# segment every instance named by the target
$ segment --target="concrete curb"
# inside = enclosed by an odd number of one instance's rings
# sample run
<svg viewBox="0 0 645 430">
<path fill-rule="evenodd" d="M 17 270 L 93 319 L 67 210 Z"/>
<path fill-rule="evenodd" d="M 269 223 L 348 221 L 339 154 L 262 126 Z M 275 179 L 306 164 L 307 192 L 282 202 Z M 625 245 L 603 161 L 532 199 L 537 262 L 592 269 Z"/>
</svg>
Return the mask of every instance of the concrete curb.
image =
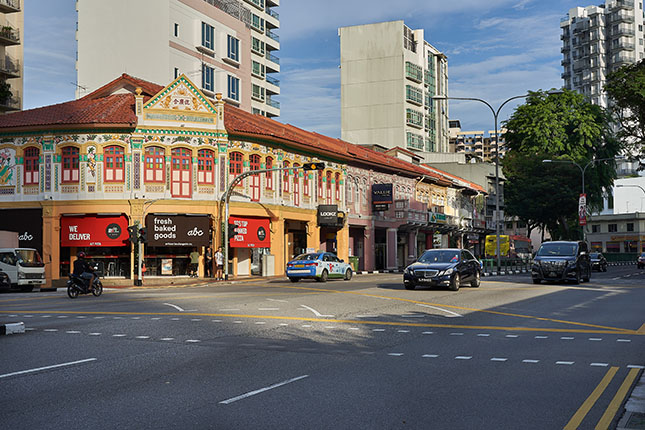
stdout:
<svg viewBox="0 0 645 430">
<path fill-rule="evenodd" d="M 0 335 L 8 335 L 13 334 L 24 333 L 25 331 L 25 326 L 23 322 L 18 322 L 20 323 L 12 323 L 0 325 Z"/>
<path fill-rule="evenodd" d="M 645 429 L 645 373 L 641 372 L 641 377 L 636 383 L 630 396 L 624 406 L 625 413 L 620 420 L 616 428 L 618 430 L 628 430 Z"/>
</svg>

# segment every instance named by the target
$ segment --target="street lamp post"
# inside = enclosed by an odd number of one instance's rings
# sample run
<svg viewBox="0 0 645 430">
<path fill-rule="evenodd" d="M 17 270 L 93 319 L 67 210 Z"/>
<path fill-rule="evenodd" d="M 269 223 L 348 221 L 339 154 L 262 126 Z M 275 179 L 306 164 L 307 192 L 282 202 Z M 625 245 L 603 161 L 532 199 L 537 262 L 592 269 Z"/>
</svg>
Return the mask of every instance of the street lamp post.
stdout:
<svg viewBox="0 0 645 430">
<path fill-rule="evenodd" d="M 495 169 L 495 194 L 496 192 L 495 209 L 496 252 L 497 264 L 498 273 L 501 269 L 500 242 L 500 228 L 499 224 L 500 204 L 499 175 L 499 153 L 500 147 L 499 143 L 498 122 L 498 117 L 501 110 L 507 103 L 513 100 L 527 97 L 530 95 L 526 94 L 524 95 L 515 96 L 506 100 L 495 110 L 491 104 L 484 100 L 479 98 L 461 97 L 436 96 L 432 97 L 435 100 L 458 100 L 477 101 L 486 105 L 492 112 L 494 119 L 494 124 L 496 144 Z"/>
<path fill-rule="evenodd" d="M 577 166 L 581 171 L 582 183 L 582 194 L 585 194 L 585 172 L 588 167 L 596 162 L 603 161 L 612 160 L 617 159 L 611 157 L 609 158 L 593 159 L 588 162 L 584 167 L 577 163 L 571 160 L 556 160 L 546 159 L 541 161 L 544 163 L 558 163 L 573 164 Z M 585 227 L 581 225 L 582 231 L 582 240 L 585 241 Z"/>
<path fill-rule="evenodd" d="M 617 184 L 616 187 L 619 188 L 627 187 L 638 188 L 645 194 L 645 188 L 642 187 L 642 186 L 634 184 Z M 642 209 L 642 200 L 641 202 L 641 211 Z"/>
</svg>

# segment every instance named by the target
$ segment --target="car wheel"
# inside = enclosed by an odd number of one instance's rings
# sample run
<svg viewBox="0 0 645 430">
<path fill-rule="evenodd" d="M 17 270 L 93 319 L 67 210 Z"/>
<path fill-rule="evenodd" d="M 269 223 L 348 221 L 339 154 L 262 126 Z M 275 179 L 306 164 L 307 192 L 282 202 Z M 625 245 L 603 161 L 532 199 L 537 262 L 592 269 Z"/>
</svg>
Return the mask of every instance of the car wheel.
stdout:
<svg viewBox="0 0 645 430">
<path fill-rule="evenodd" d="M 317 280 L 320 282 L 326 282 L 328 279 L 328 272 L 325 268 L 318 279 L 317 277 Z"/>
<path fill-rule="evenodd" d="M 451 280 L 450 282 L 449 289 L 453 291 L 455 291 L 459 290 L 460 286 L 460 277 L 459 273 L 455 273 L 455 274 Z"/>
<path fill-rule="evenodd" d="M 20 288 L 22 292 L 32 292 L 33 290 L 33 286 L 21 286 Z"/>
<path fill-rule="evenodd" d="M 541 284 L 541 279 L 537 278 L 533 278 L 532 280 L 534 284 Z"/>
<path fill-rule="evenodd" d="M 404 283 L 404 286 L 406 290 L 414 290 L 416 285 L 414 283 L 410 282 L 406 283 Z"/>
<path fill-rule="evenodd" d="M 479 271 L 477 271 L 475 277 L 475 278 L 471 283 L 471 287 L 476 288 L 478 288 L 481 284 L 481 275 Z"/>
<path fill-rule="evenodd" d="M 353 276 L 352 270 L 348 268 L 345 273 L 345 275 L 344 280 L 348 281 L 352 279 L 352 274 Z"/>
<path fill-rule="evenodd" d="M 289 277 L 289 280 L 294 283 L 297 282 L 299 282 L 300 278 L 293 277 Z"/>
<path fill-rule="evenodd" d="M 579 270 L 576 270 L 576 275 L 574 280 L 573 281 L 574 284 L 580 284 L 581 278 Z"/>
<path fill-rule="evenodd" d="M 604 272 L 607 272 L 607 265 L 604 265 L 602 268 L 603 273 Z"/>
</svg>

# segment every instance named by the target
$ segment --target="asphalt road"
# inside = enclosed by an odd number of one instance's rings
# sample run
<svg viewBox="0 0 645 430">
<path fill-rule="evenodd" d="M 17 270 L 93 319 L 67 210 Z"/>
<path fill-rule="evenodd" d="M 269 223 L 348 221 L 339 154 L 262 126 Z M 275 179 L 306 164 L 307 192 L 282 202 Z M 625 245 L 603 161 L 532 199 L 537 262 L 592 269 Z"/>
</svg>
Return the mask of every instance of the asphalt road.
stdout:
<svg viewBox="0 0 645 430">
<path fill-rule="evenodd" d="M 621 405 L 645 365 L 645 272 L 628 265 L 593 274 L 591 282 L 578 285 L 532 284 L 528 275 L 485 278 L 480 288 L 462 288 L 457 292 L 438 289 L 404 290 L 400 275 L 361 275 L 349 281 L 291 283 L 287 280 L 181 287 L 106 290 L 102 297 L 83 296 L 71 301 L 62 290 L 46 293 L 0 293 L 0 323 L 24 321 L 27 332 L 0 338 L 0 428 L 7 429 L 149 429 L 184 428 L 245 429 L 325 428 L 342 429 L 573 429 L 614 428 L 621 411 Z"/>
</svg>

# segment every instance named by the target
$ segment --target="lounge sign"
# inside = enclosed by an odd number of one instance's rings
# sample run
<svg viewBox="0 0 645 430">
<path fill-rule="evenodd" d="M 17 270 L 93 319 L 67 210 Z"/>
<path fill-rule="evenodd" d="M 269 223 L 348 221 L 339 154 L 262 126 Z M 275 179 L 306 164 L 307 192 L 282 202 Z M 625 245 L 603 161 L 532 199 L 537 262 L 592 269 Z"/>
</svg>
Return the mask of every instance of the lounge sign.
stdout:
<svg viewBox="0 0 645 430">
<path fill-rule="evenodd" d="M 318 211 L 317 218 L 319 226 L 334 226 L 338 225 L 338 214 L 339 214 L 337 205 L 318 205 Z"/>
<path fill-rule="evenodd" d="M 378 210 L 388 210 L 386 205 L 393 204 L 393 184 L 372 184 L 372 202 L 373 206 L 378 207 Z"/>
<path fill-rule="evenodd" d="M 198 247 L 210 245 L 210 218 L 206 216 L 172 215 L 167 215 L 151 214 L 146 217 L 147 236 L 148 240 L 148 246 Z"/>
</svg>

